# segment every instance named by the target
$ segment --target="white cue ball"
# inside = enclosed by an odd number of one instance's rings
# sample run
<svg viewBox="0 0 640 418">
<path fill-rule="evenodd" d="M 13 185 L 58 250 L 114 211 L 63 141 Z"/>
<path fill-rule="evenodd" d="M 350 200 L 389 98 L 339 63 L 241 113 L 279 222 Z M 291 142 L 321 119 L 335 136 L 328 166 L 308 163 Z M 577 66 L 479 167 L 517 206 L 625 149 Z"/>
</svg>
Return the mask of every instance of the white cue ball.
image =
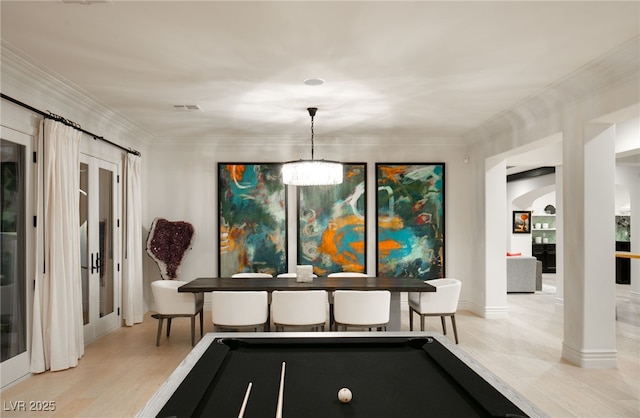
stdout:
<svg viewBox="0 0 640 418">
<path fill-rule="evenodd" d="M 349 403 L 352 399 L 352 392 L 347 388 L 341 388 L 338 393 L 338 399 L 343 403 Z"/>
</svg>

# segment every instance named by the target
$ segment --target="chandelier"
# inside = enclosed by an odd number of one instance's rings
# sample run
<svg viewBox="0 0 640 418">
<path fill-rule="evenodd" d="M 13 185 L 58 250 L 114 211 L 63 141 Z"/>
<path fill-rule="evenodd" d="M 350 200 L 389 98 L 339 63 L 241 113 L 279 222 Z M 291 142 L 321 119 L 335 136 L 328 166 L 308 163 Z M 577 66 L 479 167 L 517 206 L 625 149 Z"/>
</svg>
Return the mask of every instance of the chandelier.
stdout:
<svg viewBox="0 0 640 418">
<path fill-rule="evenodd" d="M 343 165 L 339 162 L 327 160 L 314 160 L 314 117 L 318 108 L 307 108 L 311 119 L 311 160 L 305 160 L 291 161 L 283 164 L 282 173 L 284 183 L 289 185 L 304 186 L 333 185 L 343 183 Z"/>
</svg>

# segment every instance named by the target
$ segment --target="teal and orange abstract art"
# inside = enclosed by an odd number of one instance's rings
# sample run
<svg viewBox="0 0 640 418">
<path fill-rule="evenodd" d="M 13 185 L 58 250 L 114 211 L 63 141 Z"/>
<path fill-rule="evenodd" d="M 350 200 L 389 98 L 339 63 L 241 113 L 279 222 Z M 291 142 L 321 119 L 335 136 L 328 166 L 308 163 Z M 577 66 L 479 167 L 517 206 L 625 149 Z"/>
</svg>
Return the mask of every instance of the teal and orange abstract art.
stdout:
<svg viewBox="0 0 640 418">
<path fill-rule="evenodd" d="M 312 265 L 315 274 L 323 277 L 330 273 L 343 271 L 356 272 L 366 272 L 366 163 L 344 163 L 344 179 L 342 184 L 327 186 L 310 186 L 298 187 L 298 232 L 297 236 L 298 264 Z"/>
<path fill-rule="evenodd" d="M 388 164 L 376 163 L 377 194 L 376 198 L 377 214 L 377 276 L 390 277 L 413 277 L 427 280 L 444 277 L 444 231 L 445 227 L 444 216 L 445 193 L 444 180 L 445 168 L 444 163 L 402 164 Z"/>
<path fill-rule="evenodd" d="M 229 277 L 233 274 L 243 272 L 262 272 L 274 275 L 287 271 L 287 209 L 286 188 L 281 177 L 281 164 L 267 163 L 254 164 L 244 163 L 218 163 L 218 227 L 219 231 L 218 244 L 219 252 L 218 273 L 219 277 Z"/>
</svg>

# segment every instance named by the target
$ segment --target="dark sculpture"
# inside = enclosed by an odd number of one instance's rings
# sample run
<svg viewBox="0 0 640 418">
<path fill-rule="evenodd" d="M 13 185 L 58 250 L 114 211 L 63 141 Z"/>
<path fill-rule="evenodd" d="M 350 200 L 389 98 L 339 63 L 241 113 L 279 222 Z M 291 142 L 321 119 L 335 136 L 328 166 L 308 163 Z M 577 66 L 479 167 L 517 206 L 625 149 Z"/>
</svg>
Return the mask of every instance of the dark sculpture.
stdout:
<svg viewBox="0 0 640 418">
<path fill-rule="evenodd" d="M 181 221 L 172 222 L 162 218 L 155 218 L 152 224 L 147 241 L 147 252 L 150 256 L 159 266 L 162 278 L 166 280 L 177 279 L 179 275 L 179 267 L 189 250 L 191 249 L 194 236 L 194 228 L 190 223 Z"/>
</svg>

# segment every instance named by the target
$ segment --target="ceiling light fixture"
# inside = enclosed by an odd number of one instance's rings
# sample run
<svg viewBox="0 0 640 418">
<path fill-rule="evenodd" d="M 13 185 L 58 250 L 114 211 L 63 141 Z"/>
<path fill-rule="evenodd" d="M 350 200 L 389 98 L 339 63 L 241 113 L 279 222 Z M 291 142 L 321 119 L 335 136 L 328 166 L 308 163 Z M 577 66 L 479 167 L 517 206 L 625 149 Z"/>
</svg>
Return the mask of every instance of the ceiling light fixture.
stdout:
<svg viewBox="0 0 640 418">
<path fill-rule="evenodd" d="M 318 108 L 307 108 L 311 119 L 311 160 L 301 160 L 284 163 L 282 170 L 283 180 L 285 184 L 300 186 L 307 186 L 330 185 L 341 184 L 343 181 L 343 166 L 340 162 L 325 160 L 314 160 L 314 117 Z"/>
<path fill-rule="evenodd" d="M 306 85 L 311 86 L 316 86 L 323 85 L 325 82 L 325 80 L 318 78 L 308 78 L 310 79 L 306 79 L 302 82 Z"/>
</svg>

